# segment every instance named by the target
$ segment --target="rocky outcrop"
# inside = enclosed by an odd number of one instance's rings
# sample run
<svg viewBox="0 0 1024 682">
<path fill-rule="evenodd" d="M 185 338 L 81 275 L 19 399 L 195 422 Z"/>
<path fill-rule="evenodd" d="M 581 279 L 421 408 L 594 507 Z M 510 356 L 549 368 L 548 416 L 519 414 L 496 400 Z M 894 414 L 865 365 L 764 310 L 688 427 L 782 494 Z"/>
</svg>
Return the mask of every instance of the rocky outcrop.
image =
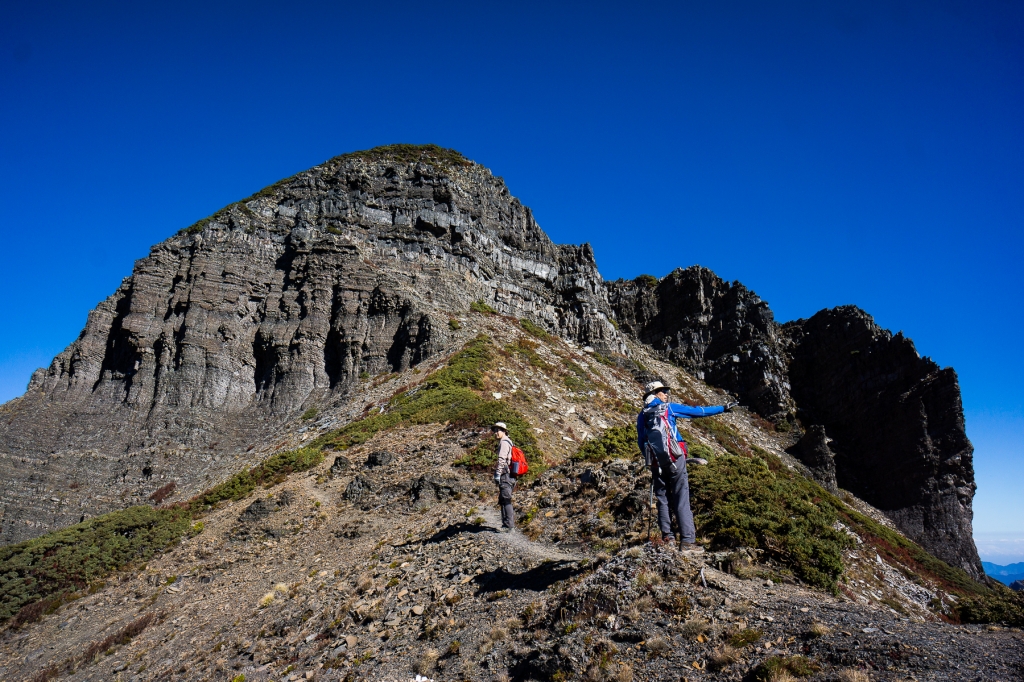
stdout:
<svg viewBox="0 0 1024 682">
<path fill-rule="evenodd" d="M 800 439 L 789 451 L 806 466 L 814 479 L 831 493 L 838 493 L 836 473 L 835 457 L 828 445 L 831 439 L 827 437 L 824 427 L 820 425 L 811 425 Z"/>
<path fill-rule="evenodd" d="M 674 271 L 660 281 L 648 276 L 607 283 L 609 302 L 621 329 L 713 385 L 736 393 L 744 404 L 783 427 L 794 412 L 806 428 L 805 436 L 791 450 L 826 488 L 844 487 L 886 512 L 903 532 L 935 554 L 981 578 L 981 565 L 971 536 L 974 486 L 971 445 L 965 434 L 959 388 L 955 373 L 919 356 L 910 340 L 879 328 L 867 314 L 851 306 L 822 311 L 812 318 L 779 326 L 764 300 L 738 283 L 726 283 L 709 270 L 696 266 Z"/>
<path fill-rule="evenodd" d="M 973 448 L 966 435 L 957 376 L 951 368 L 940 369 L 931 359 L 920 357 L 911 340 L 880 328 L 868 314 L 851 305 L 819 312 L 811 318 L 788 323 L 784 329 L 789 340 L 791 390 L 803 424 L 822 425 L 831 438 L 838 484 L 884 511 L 904 533 L 947 562 L 958 565 L 980 580 L 984 573 L 972 538 L 972 502 L 975 489 L 972 461 Z"/>
<path fill-rule="evenodd" d="M 623 351 L 621 339 L 607 319 L 606 293 L 589 246 L 554 245 L 525 208 L 489 170 L 446 150 L 401 146 L 338 157 L 225 209 L 153 248 L 112 296 L 93 310 L 80 337 L 33 378 L 25 396 L 6 407 L 0 423 L 0 477 L 20 483 L 2 491 L 0 541 L 9 543 L 76 521 L 81 517 L 139 502 L 168 479 L 177 480 L 180 495 L 191 494 L 248 464 L 246 453 L 309 404 L 351 396 L 361 377 L 404 370 L 452 347 L 451 316 L 464 314 L 474 300 L 482 300 L 503 314 L 527 317 L 562 337 L 609 351 Z"/>
<path fill-rule="evenodd" d="M 710 384 L 737 393 L 744 402 L 770 420 L 785 420 L 794 409 L 786 376 L 786 359 L 780 343 L 779 328 L 768 305 L 739 282 L 729 284 L 706 268 L 694 266 L 686 269 L 677 269 L 659 281 L 647 276 L 628 281 L 620 280 L 608 283 L 608 297 L 620 328 Z"/>
</svg>

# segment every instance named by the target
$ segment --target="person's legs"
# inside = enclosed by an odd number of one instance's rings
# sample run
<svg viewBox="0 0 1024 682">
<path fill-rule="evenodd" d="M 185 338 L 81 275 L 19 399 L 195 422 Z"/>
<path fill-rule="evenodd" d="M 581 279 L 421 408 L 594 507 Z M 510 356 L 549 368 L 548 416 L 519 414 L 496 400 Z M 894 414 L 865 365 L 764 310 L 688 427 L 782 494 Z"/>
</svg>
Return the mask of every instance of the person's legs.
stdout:
<svg viewBox="0 0 1024 682">
<path fill-rule="evenodd" d="M 675 475 L 668 483 L 668 492 L 669 504 L 679 526 L 681 535 L 680 542 L 691 544 L 696 540 L 695 528 L 689 501 L 688 478 L 685 464 L 679 461 Z"/>
<path fill-rule="evenodd" d="M 502 524 L 503 528 L 511 529 L 515 528 L 514 513 L 512 502 L 512 491 L 515 484 L 508 475 L 502 475 L 499 487 L 499 505 L 501 509 Z"/>
<path fill-rule="evenodd" d="M 666 481 L 661 477 L 660 470 L 656 464 L 652 469 L 652 476 L 653 492 L 656 502 L 658 521 L 658 525 L 663 538 L 672 535 L 671 524 L 671 519 L 669 513 L 669 503 L 667 495 L 667 488 Z"/>
</svg>

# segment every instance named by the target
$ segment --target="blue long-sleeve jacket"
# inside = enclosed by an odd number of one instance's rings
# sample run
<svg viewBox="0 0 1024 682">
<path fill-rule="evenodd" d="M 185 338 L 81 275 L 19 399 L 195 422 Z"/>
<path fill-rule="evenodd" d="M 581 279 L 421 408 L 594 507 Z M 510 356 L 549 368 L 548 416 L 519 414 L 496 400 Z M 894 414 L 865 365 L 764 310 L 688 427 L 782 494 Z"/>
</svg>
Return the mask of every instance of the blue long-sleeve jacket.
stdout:
<svg viewBox="0 0 1024 682">
<path fill-rule="evenodd" d="M 685 418 L 704 417 L 719 414 L 725 411 L 724 406 L 699 407 L 673 403 L 668 403 L 668 416 L 672 434 L 676 441 L 682 440 L 678 431 L 676 421 L 680 417 Z M 638 446 L 643 453 L 646 445 L 646 431 L 642 410 L 637 416 Z M 660 398 L 655 398 L 650 404 L 662 404 Z"/>
</svg>

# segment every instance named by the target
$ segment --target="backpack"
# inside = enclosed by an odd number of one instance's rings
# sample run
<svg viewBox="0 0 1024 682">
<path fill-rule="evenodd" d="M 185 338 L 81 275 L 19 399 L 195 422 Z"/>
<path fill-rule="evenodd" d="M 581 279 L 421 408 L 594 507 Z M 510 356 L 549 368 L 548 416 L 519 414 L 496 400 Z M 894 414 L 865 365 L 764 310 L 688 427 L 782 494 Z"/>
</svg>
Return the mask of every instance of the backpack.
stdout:
<svg viewBox="0 0 1024 682">
<path fill-rule="evenodd" d="M 675 461 L 686 458 L 686 448 L 685 443 L 679 443 L 674 439 L 668 419 L 668 403 L 653 403 L 643 408 L 642 412 L 646 434 L 646 445 L 652 459 L 661 467 L 670 471 L 675 469 Z"/>
<path fill-rule="evenodd" d="M 529 468 L 523 451 L 516 446 L 512 444 L 511 453 L 511 460 L 509 466 L 510 473 L 514 476 L 521 476 L 527 473 Z"/>
</svg>

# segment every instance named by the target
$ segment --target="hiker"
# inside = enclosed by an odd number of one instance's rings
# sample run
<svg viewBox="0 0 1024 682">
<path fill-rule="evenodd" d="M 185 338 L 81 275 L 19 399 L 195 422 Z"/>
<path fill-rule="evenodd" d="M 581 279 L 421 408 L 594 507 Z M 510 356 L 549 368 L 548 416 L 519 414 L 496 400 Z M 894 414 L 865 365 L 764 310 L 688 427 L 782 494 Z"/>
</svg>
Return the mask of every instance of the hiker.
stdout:
<svg viewBox="0 0 1024 682">
<path fill-rule="evenodd" d="M 722 406 L 700 407 L 668 402 L 671 388 L 659 381 L 652 381 L 645 386 L 644 407 L 637 418 L 638 445 L 651 466 L 653 494 L 657 501 L 658 521 L 663 541 L 671 541 L 675 539 L 672 533 L 670 515 L 675 517 L 680 533 L 679 550 L 697 553 L 703 552 L 703 547 L 696 543 L 696 534 L 690 506 L 686 462 L 706 464 L 706 460 L 687 457 L 686 445 L 679 434 L 676 422 L 678 418 L 706 417 L 729 411 L 739 403 L 732 402 Z"/>
<path fill-rule="evenodd" d="M 501 511 L 502 525 L 501 532 L 512 532 L 515 526 L 512 499 L 512 494 L 516 481 L 510 470 L 513 444 L 508 435 L 508 428 L 505 423 L 500 421 L 493 424 L 492 429 L 499 439 L 497 461 L 494 477 L 495 484 L 498 486 L 499 492 L 498 500 Z"/>
</svg>

